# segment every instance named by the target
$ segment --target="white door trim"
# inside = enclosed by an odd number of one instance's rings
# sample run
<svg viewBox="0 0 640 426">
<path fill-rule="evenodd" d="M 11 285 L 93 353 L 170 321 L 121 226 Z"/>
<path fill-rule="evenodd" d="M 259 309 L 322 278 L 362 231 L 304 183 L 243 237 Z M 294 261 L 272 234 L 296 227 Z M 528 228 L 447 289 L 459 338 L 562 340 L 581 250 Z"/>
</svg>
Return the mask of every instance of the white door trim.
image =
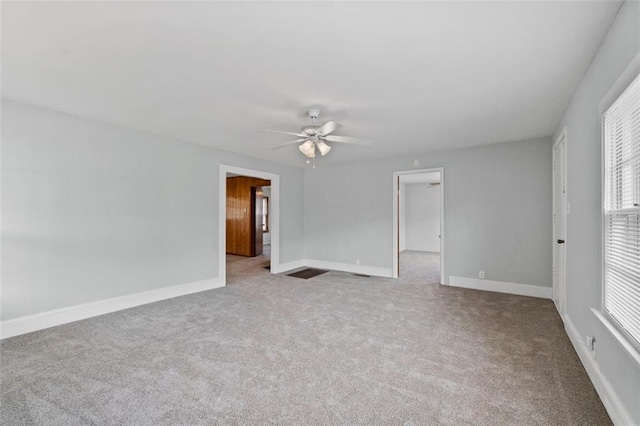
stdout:
<svg viewBox="0 0 640 426">
<path fill-rule="evenodd" d="M 556 241 L 556 223 L 563 220 L 564 226 L 564 234 L 566 242 L 567 230 L 568 198 L 567 173 L 567 158 L 568 154 L 567 130 L 566 126 L 562 131 L 553 145 L 552 152 L 553 163 L 552 176 L 552 198 L 553 237 L 552 244 L 553 268 L 554 275 L 553 278 L 553 300 L 560 315 L 564 319 L 566 308 L 566 270 L 567 244 L 565 241 L 564 250 L 564 255 L 562 261 L 562 265 L 557 265 L 557 255 L 558 245 Z M 557 181 L 555 167 L 562 167 L 564 180 L 564 197 L 562 197 L 562 205 L 559 210 L 563 216 L 559 218 L 554 217 L 556 211 Z M 564 152 L 562 164 L 557 164 L 556 153 L 556 148 L 564 142 Z M 557 268 L 561 266 L 562 277 Z"/>
<path fill-rule="evenodd" d="M 226 185 L 227 173 L 253 177 L 269 180 L 271 181 L 270 213 L 271 237 L 271 273 L 275 274 L 281 272 L 279 239 L 280 235 L 280 222 L 279 218 L 280 202 L 280 176 L 277 174 L 223 164 L 220 164 L 219 175 L 219 255 L 218 273 L 221 286 L 226 284 Z"/>
<path fill-rule="evenodd" d="M 441 181 L 440 202 L 440 269 L 441 275 L 440 280 L 440 284 L 445 284 L 445 235 L 444 222 L 445 180 L 444 167 L 436 167 L 436 168 L 402 171 L 393 172 L 393 220 L 392 225 L 393 234 L 392 272 L 392 277 L 395 278 L 399 277 L 398 264 L 399 257 L 398 230 L 399 213 L 398 196 L 398 190 L 399 178 L 401 175 L 422 174 L 422 173 L 439 172 Z"/>
</svg>

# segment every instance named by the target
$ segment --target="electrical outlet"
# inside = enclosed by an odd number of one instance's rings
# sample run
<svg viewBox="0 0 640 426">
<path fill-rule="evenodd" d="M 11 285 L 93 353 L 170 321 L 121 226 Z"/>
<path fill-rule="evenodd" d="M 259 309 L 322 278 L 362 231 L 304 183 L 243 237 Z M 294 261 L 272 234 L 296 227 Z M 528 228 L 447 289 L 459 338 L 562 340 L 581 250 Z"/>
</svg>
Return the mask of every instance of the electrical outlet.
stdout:
<svg viewBox="0 0 640 426">
<path fill-rule="evenodd" d="M 596 340 L 594 336 L 588 335 L 587 336 L 586 341 L 587 347 L 591 353 L 592 357 L 595 358 L 595 348 Z"/>
<path fill-rule="evenodd" d="M 484 279 L 485 277 L 485 271 L 479 271 L 478 277 L 481 279 Z"/>
<path fill-rule="evenodd" d="M 356 265 L 360 265 L 360 259 L 356 259 Z"/>
</svg>

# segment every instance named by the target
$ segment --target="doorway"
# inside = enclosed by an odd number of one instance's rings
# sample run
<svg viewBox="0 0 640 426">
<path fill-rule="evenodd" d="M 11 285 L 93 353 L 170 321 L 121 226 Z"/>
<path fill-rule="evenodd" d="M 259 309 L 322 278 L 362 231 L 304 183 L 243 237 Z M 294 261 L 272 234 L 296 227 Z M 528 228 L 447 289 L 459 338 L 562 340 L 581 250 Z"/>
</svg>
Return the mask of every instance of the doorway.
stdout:
<svg viewBox="0 0 640 426">
<path fill-rule="evenodd" d="M 271 182 L 268 180 L 249 176 L 230 174 L 228 173 L 226 179 L 227 184 L 226 207 L 226 251 L 227 255 L 254 257 L 262 255 L 264 251 L 263 235 L 266 231 L 265 221 L 269 211 L 265 211 L 265 201 L 264 188 L 270 188 Z"/>
<path fill-rule="evenodd" d="M 394 195 L 393 200 L 393 277 L 415 275 L 428 282 L 444 284 L 444 168 L 438 168 L 397 172 L 393 174 Z"/>
<path fill-rule="evenodd" d="M 567 142 L 566 127 L 553 146 L 553 299 L 557 309 L 563 321 L 566 305 L 566 229 L 568 209 L 567 198 L 567 183 L 566 176 L 567 154 L 566 146 Z"/>
<path fill-rule="evenodd" d="M 219 254 L 218 270 L 221 283 L 227 285 L 228 268 L 231 264 L 239 271 L 255 273 L 280 272 L 279 253 L 279 204 L 280 194 L 279 175 L 266 172 L 225 165 L 221 165 L 219 177 Z M 268 232 L 268 244 L 264 245 L 266 232 Z M 236 262 L 244 262 L 240 268 Z M 267 200 L 265 204 L 265 193 L 268 193 Z M 265 205 L 268 205 L 266 213 L 264 209 Z"/>
</svg>

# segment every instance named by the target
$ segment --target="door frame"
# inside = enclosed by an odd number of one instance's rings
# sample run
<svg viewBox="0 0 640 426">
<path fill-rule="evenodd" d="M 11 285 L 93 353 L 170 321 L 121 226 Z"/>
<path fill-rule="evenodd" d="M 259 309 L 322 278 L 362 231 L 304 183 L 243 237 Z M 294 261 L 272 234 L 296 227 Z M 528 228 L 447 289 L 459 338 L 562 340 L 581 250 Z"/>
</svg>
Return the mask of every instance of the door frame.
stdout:
<svg viewBox="0 0 640 426">
<path fill-rule="evenodd" d="M 224 164 L 220 164 L 219 171 L 219 199 L 218 249 L 218 274 L 221 285 L 226 285 L 226 187 L 227 173 L 251 177 L 259 178 L 271 181 L 271 195 L 269 203 L 270 212 L 271 252 L 271 263 L 270 273 L 276 274 L 281 272 L 280 259 L 280 211 L 280 175 L 268 172 L 250 169 Z"/>
<path fill-rule="evenodd" d="M 568 150 L 567 129 L 565 126 L 553 145 L 552 152 L 552 237 L 553 297 L 554 304 L 563 321 L 566 308 L 566 281 L 567 237 L 568 194 L 567 175 L 567 164 Z M 559 210 L 562 217 L 555 218 L 557 189 L 556 167 L 561 167 L 563 172 L 564 182 L 564 196 L 561 201 L 562 204 Z M 557 265 L 557 252 L 559 248 L 556 239 L 556 224 L 558 220 L 562 220 L 564 224 L 564 231 L 565 241 L 563 249 L 564 253 L 561 265 Z M 556 149 L 562 144 L 564 144 L 563 152 L 564 150 L 563 160 L 560 165 L 557 160 Z M 562 274 L 558 272 L 558 266 L 561 266 Z"/>
<path fill-rule="evenodd" d="M 445 198 L 445 176 L 444 167 L 436 167 L 434 168 L 400 171 L 393 172 L 393 218 L 392 231 L 393 235 L 392 254 L 392 278 L 398 278 L 399 274 L 399 206 L 398 198 L 399 194 L 400 176 L 405 175 L 429 173 L 436 172 L 440 173 L 440 269 L 440 284 L 446 284 L 445 277 L 445 230 L 444 226 Z"/>
</svg>

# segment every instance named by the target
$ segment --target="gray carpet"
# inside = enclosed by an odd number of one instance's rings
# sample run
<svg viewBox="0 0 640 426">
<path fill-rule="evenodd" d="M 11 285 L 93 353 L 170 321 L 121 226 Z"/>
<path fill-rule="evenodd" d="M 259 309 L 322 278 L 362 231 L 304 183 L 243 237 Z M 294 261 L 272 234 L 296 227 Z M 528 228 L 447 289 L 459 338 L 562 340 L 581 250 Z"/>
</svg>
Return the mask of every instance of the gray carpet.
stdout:
<svg viewBox="0 0 640 426">
<path fill-rule="evenodd" d="M 427 284 L 426 270 L 405 265 L 405 274 L 398 280 L 359 277 L 344 273 L 331 272 L 306 280 L 271 274 L 263 268 L 269 259 L 257 256 L 228 263 L 228 287 L 163 301 L 2 341 L 1 420 L 4 425 L 40 424 L 47 425 L 328 424 L 491 424 L 607 424 L 611 423 L 565 334 L 551 301 Z"/>
<path fill-rule="evenodd" d="M 440 257 L 439 253 L 407 250 L 400 253 L 399 277 L 403 278 L 407 278 L 430 284 L 435 284 L 440 283 L 441 274 L 440 273 Z"/>
</svg>

